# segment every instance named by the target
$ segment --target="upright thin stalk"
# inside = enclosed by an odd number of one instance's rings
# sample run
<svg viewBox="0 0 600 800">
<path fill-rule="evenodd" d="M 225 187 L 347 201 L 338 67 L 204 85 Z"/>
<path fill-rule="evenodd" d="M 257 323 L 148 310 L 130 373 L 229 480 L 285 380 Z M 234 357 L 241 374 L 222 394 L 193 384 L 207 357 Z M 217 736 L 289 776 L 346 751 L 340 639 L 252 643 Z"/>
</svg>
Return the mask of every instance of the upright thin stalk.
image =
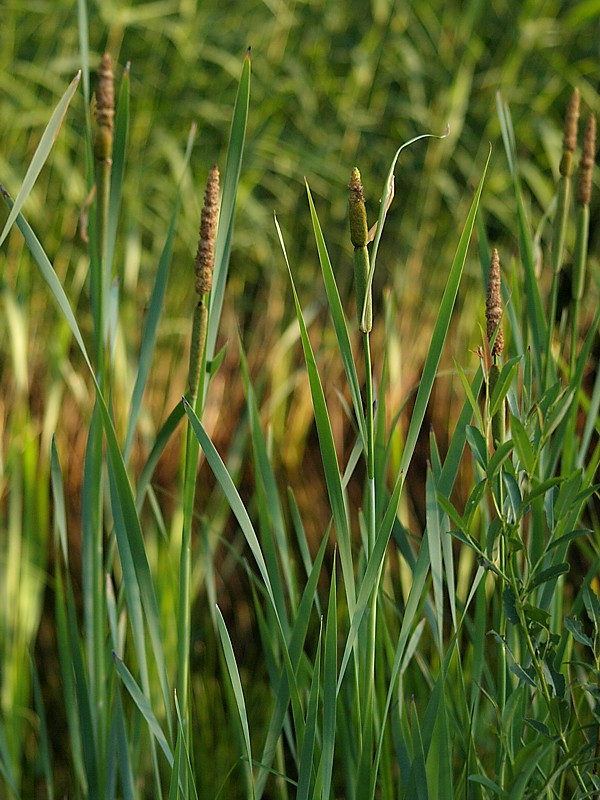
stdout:
<svg viewBox="0 0 600 800">
<path fill-rule="evenodd" d="M 99 273 L 96 277 L 95 330 L 96 362 L 101 375 L 103 371 L 104 349 L 105 304 L 111 279 L 105 269 L 106 235 L 110 193 L 110 185 L 114 131 L 114 80 L 111 56 L 107 52 L 103 55 L 98 72 L 98 82 L 96 90 L 96 117 L 97 127 L 93 146 L 96 169 L 96 220 L 97 266 Z"/>
<path fill-rule="evenodd" d="M 367 474 L 366 497 L 367 561 L 373 551 L 376 534 L 375 503 L 374 402 L 372 366 L 370 344 L 370 332 L 372 328 L 372 302 L 371 291 L 368 285 L 369 266 L 368 241 L 368 229 L 363 187 L 358 169 L 354 167 L 349 185 L 349 216 L 351 240 L 354 247 L 354 266 L 355 288 L 358 321 L 362 336 L 365 365 L 365 409 L 367 440 L 365 458 Z M 360 761 L 357 788 L 358 797 L 368 790 L 371 778 L 371 755 L 373 735 L 375 684 L 375 660 L 379 579 L 373 587 L 367 624 L 367 643 L 361 687 L 363 715 L 362 734 L 362 752 Z"/>
<path fill-rule="evenodd" d="M 576 359 L 578 335 L 578 323 L 580 303 L 583 296 L 587 258 L 589 223 L 589 205 L 591 196 L 592 174 L 595 161 L 596 145 L 596 118 L 591 114 L 587 121 L 584 136 L 582 156 L 579 169 L 579 174 L 577 198 L 578 214 L 572 288 L 573 311 L 572 318 L 570 372 L 572 378 L 574 374 Z"/>
<path fill-rule="evenodd" d="M 572 381 L 576 373 L 578 342 L 579 314 L 584 290 L 587 259 L 589 224 L 589 205 L 591 196 L 592 176 L 596 150 L 596 118 L 591 114 L 586 122 L 581 161 L 579 167 L 578 189 L 576 201 L 578 209 L 576 237 L 574 255 L 572 291 L 571 340 L 569 376 Z M 578 407 L 578 387 L 577 385 L 571 408 L 563 454 L 563 474 L 568 474 L 574 459 L 575 445 L 575 430 Z"/>
<path fill-rule="evenodd" d="M 560 175 L 558 187 L 556 216 L 554 222 L 552 248 L 552 265 L 553 273 L 547 331 L 545 372 L 544 381 L 545 389 L 555 380 L 555 369 L 551 366 L 554 362 L 552 356 L 552 343 L 556 313 L 559 277 L 562 264 L 562 257 L 564 246 L 570 196 L 570 186 L 573 167 L 573 156 L 576 148 L 580 98 L 578 89 L 574 89 L 565 116 L 563 144 L 563 151 L 559 169 Z"/>
<path fill-rule="evenodd" d="M 189 401 L 197 416 L 201 419 L 206 369 L 206 341 L 208 318 L 208 296 L 212 288 L 212 276 L 214 261 L 214 245 L 216 234 L 218 214 L 219 172 L 217 167 L 213 166 L 209 174 L 204 199 L 198 248 L 195 263 L 196 280 L 195 290 L 199 298 L 194 310 L 188 378 Z M 183 521 L 180 558 L 178 631 L 178 666 L 177 679 L 178 695 L 183 709 L 186 739 L 189 746 L 189 691 L 191 616 L 191 540 L 199 446 L 197 439 L 188 423 L 186 437 L 183 496 Z"/>
<path fill-rule="evenodd" d="M 504 346 L 504 336 L 502 324 L 503 309 L 501 295 L 501 274 L 498 250 L 494 248 L 491 255 L 486 303 L 487 338 L 490 345 L 493 362 L 489 368 L 488 391 L 487 401 L 490 405 L 494 389 L 500 375 L 500 364 Z M 500 647 L 498 657 L 498 678 L 497 699 L 500 717 L 504 714 L 507 689 L 507 661 L 504 647 Z M 493 447 L 497 448 L 502 445 L 505 438 L 506 405 L 504 401 L 489 422 Z M 505 575 L 507 564 L 507 548 L 504 536 L 501 536 L 499 542 L 500 571 Z M 498 749 L 496 769 L 503 786 L 506 761 L 503 748 Z M 500 635 L 505 641 L 507 633 L 507 621 L 502 602 L 499 602 L 500 621 L 499 626 Z M 502 493 L 502 484 L 499 480 L 499 492 Z M 500 516 L 502 506 L 495 511 Z"/>
</svg>

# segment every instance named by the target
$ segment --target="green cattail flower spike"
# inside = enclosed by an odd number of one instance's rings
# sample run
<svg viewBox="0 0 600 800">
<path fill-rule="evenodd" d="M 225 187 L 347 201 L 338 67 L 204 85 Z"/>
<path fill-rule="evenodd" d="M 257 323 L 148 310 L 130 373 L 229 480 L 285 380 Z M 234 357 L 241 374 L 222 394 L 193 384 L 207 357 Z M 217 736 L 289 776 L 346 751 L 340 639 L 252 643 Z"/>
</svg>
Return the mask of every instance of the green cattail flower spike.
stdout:
<svg viewBox="0 0 600 800">
<path fill-rule="evenodd" d="M 217 228 L 219 208 L 219 168 L 214 164 L 209 173 L 204 198 L 204 205 L 202 210 L 199 242 L 195 261 L 196 281 L 196 292 L 201 296 L 207 294 L 212 289 L 212 279 L 214 263 L 215 243 Z"/>
<path fill-rule="evenodd" d="M 589 225 L 589 204 L 591 196 L 592 176 L 596 152 L 596 118 L 591 114 L 587 121 L 584 136 L 581 161 L 579 167 L 577 198 L 578 212 L 577 231 L 574 255 L 574 269 L 572 287 L 572 298 L 578 303 L 583 296 L 587 256 Z"/>
<path fill-rule="evenodd" d="M 97 161 L 111 163 L 113 143 L 115 106 L 114 99 L 114 77 L 112 69 L 112 60 L 110 54 L 106 52 L 102 57 L 98 72 L 98 81 L 96 89 L 96 101 L 95 110 L 97 129 L 94 141 L 94 155 Z"/>
<path fill-rule="evenodd" d="M 500 267 L 498 251 L 494 248 L 491 256 L 486 304 L 487 338 L 491 342 L 495 333 L 496 335 L 492 349 L 492 355 L 496 357 L 502 354 L 504 347 L 504 338 L 502 324 L 502 311 Z"/>
<path fill-rule="evenodd" d="M 584 136 L 581 163 L 580 161 L 577 200 L 578 205 L 589 205 L 591 194 L 592 176 L 593 168 L 595 163 L 596 147 L 596 116 L 590 115 L 587 121 Z"/>
<path fill-rule="evenodd" d="M 368 240 L 368 228 L 364 192 L 359 170 L 355 167 L 352 171 L 349 187 L 349 217 L 351 241 L 354 247 L 354 262 L 355 290 L 359 327 L 362 332 L 367 333 L 372 330 L 372 298 L 370 290 L 367 297 L 367 287 L 369 271 L 369 257 L 367 248 Z"/>
<path fill-rule="evenodd" d="M 205 191 L 203 208 L 201 214 L 200 234 L 195 262 L 195 272 L 196 276 L 195 289 L 200 298 L 194 310 L 192 333 L 190 349 L 190 357 L 188 381 L 191 398 L 194 403 L 198 395 L 198 386 L 207 333 L 208 309 L 203 299 L 211 291 L 214 262 L 215 244 L 218 220 L 219 204 L 219 170 L 215 164 L 210 170 Z"/>
<path fill-rule="evenodd" d="M 563 153 L 559 168 L 560 174 L 564 177 L 569 177 L 572 172 L 573 155 L 576 149 L 580 101 L 579 91 L 576 87 L 571 96 L 566 112 L 564 126 L 563 149 Z"/>
<path fill-rule="evenodd" d="M 504 339 L 502 325 L 501 277 L 498 250 L 494 248 L 491 256 L 486 304 L 487 337 L 489 342 L 493 342 L 491 351 L 495 361 L 491 366 L 489 372 L 489 397 L 491 398 L 500 374 L 500 370 L 497 361 L 504 349 Z M 496 448 L 505 440 L 505 404 L 504 401 L 492 419 L 492 438 Z"/>
</svg>

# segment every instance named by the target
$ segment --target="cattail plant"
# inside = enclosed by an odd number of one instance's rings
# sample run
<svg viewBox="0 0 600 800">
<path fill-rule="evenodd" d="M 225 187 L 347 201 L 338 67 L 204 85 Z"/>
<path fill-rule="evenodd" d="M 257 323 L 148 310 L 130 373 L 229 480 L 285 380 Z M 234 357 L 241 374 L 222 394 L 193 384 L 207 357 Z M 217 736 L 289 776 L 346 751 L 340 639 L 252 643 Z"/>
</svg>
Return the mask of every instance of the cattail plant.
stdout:
<svg viewBox="0 0 600 800">
<path fill-rule="evenodd" d="M 208 321 L 207 299 L 212 287 L 214 261 L 219 209 L 219 169 L 213 164 L 207 180 L 201 217 L 200 233 L 195 263 L 195 290 L 199 298 L 194 310 L 190 352 L 188 383 L 191 406 L 200 418 L 204 392 L 203 382 L 205 373 L 204 364 Z M 191 537 L 199 445 L 190 425 L 188 425 L 186 435 L 185 465 L 183 490 L 184 496 L 180 560 L 179 608 L 178 623 L 178 664 L 177 689 L 187 708 L 190 672 L 191 598 Z M 189 714 L 184 729 L 186 740 L 189 735 Z"/>
<path fill-rule="evenodd" d="M 369 239 L 364 191 L 359 170 L 355 167 L 352 171 L 351 179 L 349 183 L 349 217 L 351 241 L 354 248 L 354 265 L 355 289 L 359 327 L 364 334 L 372 330 L 372 297 L 370 288 L 367 295 L 367 289 L 369 270 L 369 257 L 367 247 Z"/>
<path fill-rule="evenodd" d="M 92 253 L 91 286 L 92 304 L 94 312 L 96 358 L 100 368 L 100 374 L 103 374 L 105 311 L 104 307 L 109 289 L 110 277 L 105 265 L 107 226 L 109 207 L 114 131 L 115 102 L 114 95 L 114 78 L 110 53 L 105 52 L 101 60 L 98 72 L 95 107 L 96 130 L 93 142 L 93 151 L 95 163 L 96 205 L 96 245 Z"/>
<path fill-rule="evenodd" d="M 205 302 L 206 296 L 211 292 L 214 262 L 215 243 L 218 219 L 219 179 L 219 171 L 217 165 L 212 165 L 207 182 L 201 219 L 200 233 L 195 263 L 195 272 L 196 276 L 195 289 L 199 296 L 199 300 L 194 310 L 188 382 L 192 405 L 196 403 L 201 366 L 206 339 L 208 316 L 208 310 Z"/>
<path fill-rule="evenodd" d="M 573 158 L 577 145 L 578 123 L 580 111 L 580 99 L 579 90 L 575 88 L 571 96 L 565 115 L 563 141 L 563 149 L 559 167 L 560 175 L 557 190 L 557 211 L 553 229 L 552 258 L 553 275 L 548 322 L 546 349 L 545 382 L 547 387 L 551 379 L 555 379 L 555 370 L 551 367 L 552 362 L 551 352 L 554 322 L 556 314 L 559 280 L 559 274 L 561 269 L 568 215 L 571 177 L 573 169 Z"/>
<path fill-rule="evenodd" d="M 486 304 L 487 337 L 490 345 L 493 362 L 490 367 L 489 374 L 489 392 L 491 396 L 500 374 L 499 361 L 504 348 L 504 338 L 502 322 L 501 277 L 498 250 L 494 248 L 491 256 Z M 505 435 L 505 405 L 503 401 L 499 410 L 492 417 L 492 438 L 496 447 L 504 441 Z"/>
<path fill-rule="evenodd" d="M 98 244 L 101 260 L 104 255 L 106 223 L 108 211 L 114 130 L 115 103 L 114 98 L 114 77 L 112 67 L 112 58 L 106 51 L 102 57 L 98 72 L 98 81 L 96 91 L 95 113 L 97 126 L 93 147 L 96 164 Z"/>
<path fill-rule="evenodd" d="M 592 176 L 596 152 L 596 116 L 590 115 L 587 121 L 584 134 L 582 153 L 579 169 L 576 203 L 578 208 L 576 241 L 574 257 L 574 266 L 572 286 L 573 311 L 572 318 L 571 357 L 571 375 L 574 369 L 576 351 L 578 318 L 580 301 L 583 295 L 587 257 L 589 224 L 589 205 L 591 196 Z"/>
</svg>

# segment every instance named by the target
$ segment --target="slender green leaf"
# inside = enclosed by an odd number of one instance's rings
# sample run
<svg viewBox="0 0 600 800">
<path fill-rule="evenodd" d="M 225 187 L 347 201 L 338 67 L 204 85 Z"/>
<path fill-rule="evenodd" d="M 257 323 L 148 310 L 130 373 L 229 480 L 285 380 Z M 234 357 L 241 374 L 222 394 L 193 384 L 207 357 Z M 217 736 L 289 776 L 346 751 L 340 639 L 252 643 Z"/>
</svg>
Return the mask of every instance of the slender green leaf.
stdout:
<svg viewBox="0 0 600 800">
<path fill-rule="evenodd" d="M 124 685 L 144 718 L 162 750 L 171 768 L 173 765 L 173 754 L 161 727 L 152 710 L 150 702 L 140 688 L 124 663 L 117 655 L 113 653 L 113 659 L 118 673 Z"/>
<path fill-rule="evenodd" d="M 143 330 L 138 361 L 138 370 L 131 400 L 127 431 L 123 453 L 126 464 L 129 456 L 137 422 L 142 405 L 142 398 L 150 369 L 162 311 L 172 257 L 173 245 L 176 233 L 176 223 L 181 201 L 181 185 L 175 199 L 163 249 L 160 256 L 154 285 Z M 193 144 L 193 136 L 190 132 L 184 159 L 184 169 L 188 166 Z"/>
<path fill-rule="evenodd" d="M 476 428 L 474 426 L 468 425 L 466 431 L 466 437 L 472 452 L 483 471 L 486 472 L 488 464 L 488 452 L 486 443 L 480 431 Z"/>
<path fill-rule="evenodd" d="M 289 274 L 300 331 L 309 380 L 321 454 L 339 549 L 347 601 L 350 614 L 354 613 L 356 601 L 355 596 L 354 573 L 351 550 L 351 535 L 341 478 L 333 436 L 324 393 L 302 311 L 297 294 L 282 235 L 276 219 L 275 221 L 278 234 Z"/>
<path fill-rule="evenodd" d="M 122 77 L 114 123 L 114 130 L 112 160 L 110 179 L 110 190 L 107 221 L 105 267 L 108 274 L 112 274 L 112 269 L 122 195 L 122 191 L 125 169 L 129 123 L 130 75 L 128 63 Z"/>
<path fill-rule="evenodd" d="M 220 486 L 242 530 L 255 559 L 274 609 L 277 613 L 277 606 L 263 553 L 249 516 L 230 475 L 226 467 L 200 421 L 189 404 L 184 398 L 183 403 L 195 435 Z"/>
<path fill-rule="evenodd" d="M 41 686 L 39 678 L 39 674 L 34 659 L 29 655 L 31 673 L 34 703 L 39 725 L 39 754 L 46 791 L 46 796 L 51 800 L 54 796 L 54 784 L 52 772 L 50 750 L 50 743 Z"/>
<path fill-rule="evenodd" d="M 307 181 L 306 186 L 313 228 L 320 262 L 329 304 L 341 356 L 350 389 L 356 419 L 365 451 L 367 437 L 365 419 L 359 383 L 355 365 L 346 321 L 337 286 L 321 228 Z M 359 313 L 363 312 L 359 308 Z"/>
<path fill-rule="evenodd" d="M 503 788 L 493 781 L 485 776 L 477 775 L 469 775 L 469 782 L 476 783 L 482 785 L 489 789 L 493 792 L 499 797 L 509 797 L 508 792 L 503 789 Z"/>
<path fill-rule="evenodd" d="M 320 686 L 321 653 L 322 635 L 322 620 L 321 623 L 313 671 L 306 722 L 301 748 L 298 778 L 297 800 L 308 800 L 313 766 L 313 756 L 317 732 L 317 715 Z"/>
<path fill-rule="evenodd" d="M 336 582 L 335 559 L 331 573 L 331 581 L 328 606 L 325 640 L 323 688 L 323 723 L 321 760 L 322 770 L 322 789 L 321 796 L 322 800 L 329 800 L 332 780 L 335 741 L 337 700 L 336 693 L 337 665 L 337 605 Z"/>
<path fill-rule="evenodd" d="M 235 698 L 243 734 L 245 750 L 245 754 L 248 763 L 248 767 L 251 772 L 252 756 L 248 719 L 242 685 L 233 648 L 224 619 L 220 610 L 217 605 L 217 621 L 219 633 L 228 670 Z"/>
<path fill-rule="evenodd" d="M 245 138 L 249 104 L 251 63 L 249 50 L 245 57 L 234 109 L 227 156 L 215 250 L 213 285 L 210 298 L 209 317 L 207 333 L 206 354 L 207 362 L 213 361 L 228 271 L 234 220 L 235 206 Z"/>
<path fill-rule="evenodd" d="M 491 154 L 491 149 L 488 157 L 455 254 L 441 302 L 420 381 L 414 408 L 406 438 L 401 464 L 401 471 L 406 473 L 412 457 L 422 425 L 446 337 L 466 258 L 469 244 L 477 213 Z"/>
<path fill-rule="evenodd" d="M 266 443 L 262 432 L 255 395 L 251 384 L 245 355 L 240 344 L 242 374 L 246 391 L 250 430 L 256 466 L 257 484 L 261 481 L 266 500 L 266 513 L 268 524 L 272 529 L 279 554 L 279 560 L 284 576 L 288 594 L 292 602 L 292 607 L 296 606 L 295 587 L 291 571 L 291 559 L 287 540 L 286 527 L 276 482 L 268 455 Z M 278 611 L 286 633 L 288 629 L 288 617 L 276 558 L 274 565 L 268 569 L 278 605 Z"/>
<path fill-rule="evenodd" d="M 55 109 L 49 122 L 45 129 L 22 183 L 0 237 L 0 246 L 3 244 L 12 226 L 15 222 L 39 175 L 49 155 L 61 127 L 65 114 L 78 86 L 81 76 L 81 71 L 79 71 L 68 87 Z"/>
<path fill-rule="evenodd" d="M 436 500 L 436 488 L 433 473 L 428 469 L 426 481 L 426 513 L 427 533 L 436 612 L 437 632 L 437 644 L 439 652 L 443 653 L 443 633 L 444 599 L 442 557 L 439 509 Z"/>
<path fill-rule="evenodd" d="M 533 575 L 528 585 L 527 590 L 530 591 L 538 586 L 559 576 L 568 573 L 570 570 L 570 565 L 565 562 L 553 565 L 552 567 L 545 569 Z"/>
<path fill-rule="evenodd" d="M 383 193 L 381 198 L 379 215 L 375 234 L 370 262 L 370 267 L 365 295 L 365 308 L 357 310 L 361 318 L 361 325 L 364 329 L 364 325 L 367 303 L 367 299 L 371 293 L 378 249 L 386 217 L 394 195 L 395 170 L 398 159 L 402 151 L 417 141 L 428 138 L 443 139 L 449 135 L 449 128 L 442 135 L 428 134 L 423 134 L 416 137 L 401 145 L 397 150 L 393 158 L 387 175 Z"/>
<path fill-rule="evenodd" d="M 261 799 L 270 770 L 270 766 L 275 755 L 277 743 L 284 722 L 286 710 L 290 697 L 290 676 L 288 670 L 283 670 L 276 692 L 274 707 L 272 712 L 260 762 L 260 769 L 256 782 L 256 797 Z M 294 664 L 298 664 L 308 628 L 312 606 L 315 601 L 317 584 L 327 544 L 328 536 L 324 536 L 313 565 L 301 599 L 291 637 L 289 648 L 289 659 Z"/>
</svg>

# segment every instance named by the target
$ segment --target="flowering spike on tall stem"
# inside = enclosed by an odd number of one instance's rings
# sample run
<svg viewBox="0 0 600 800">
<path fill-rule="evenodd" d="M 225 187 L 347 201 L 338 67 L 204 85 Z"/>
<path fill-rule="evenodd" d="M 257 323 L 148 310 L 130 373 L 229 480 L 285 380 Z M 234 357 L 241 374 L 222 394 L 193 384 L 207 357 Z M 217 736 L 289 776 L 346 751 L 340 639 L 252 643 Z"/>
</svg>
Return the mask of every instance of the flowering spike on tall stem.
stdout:
<svg viewBox="0 0 600 800">
<path fill-rule="evenodd" d="M 95 112 L 97 127 L 94 143 L 94 154 L 97 162 L 111 162 L 113 142 L 115 105 L 114 100 L 114 77 L 112 67 L 112 58 L 106 51 L 102 57 L 98 72 L 98 81 L 96 89 L 96 101 Z"/>
<path fill-rule="evenodd" d="M 592 177 L 593 168 L 595 163 L 596 149 L 596 119 L 594 115 L 589 115 L 585 128 L 582 152 L 582 156 L 579 168 L 579 174 L 577 200 L 578 205 L 589 205 L 591 195 Z"/>
<path fill-rule="evenodd" d="M 498 250 L 494 248 L 491 256 L 486 304 L 487 337 L 489 342 L 493 342 L 491 351 L 494 359 L 489 371 L 489 397 L 491 398 L 500 375 L 500 368 L 498 364 L 498 360 L 504 350 L 504 339 L 502 323 L 501 277 Z M 504 401 L 491 420 L 493 444 L 496 448 L 505 440 L 505 419 L 506 413 Z"/>
<path fill-rule="evenodd" d="M 219 206 L 219 168 L 214 164 L 209 173 L 204 198 L 204 203 L 201 216 L 200 234 L 195 263 L 196 279 L 196 291 L 201 297 L 211 291 L 214 262 L 215 243 L 218 220 Z"/>
<path fill-rule="evenodd" d="M 504 338 L 502 324 L 501 276 L 500 273 L 500 265 L 498 251 L 494 248 L 491 256 L 488 287 L 486 302 L 486 310 L 487 332 L 488 341 L 491 342 L 496 332 L 496 336 L 492 348 L 492 355 L 496 357 L 502 354 L 504 347 Z"/>
<path fill-rule="evenodd" d="M 359 170 L 355 167 L 352 172 L 349 184 L 349 220 L 351 241 L 354 247 L 354 262 L 355 290 L 359 328 L 364 333 L 370 332 L 372 328 L 372 299 L 371 290 L 367 291 L 369 268 L 369 257 L 367 247 L 369 238 L 364 191 Z"/>
<path fill-rule="evenodd" d="M 207 333 L 208 309 L 203 299 L 211 290 L 214 264 L 215 242 L 217 230 L 219 207 L 219 171 L 217 166 L 213 164 L 208 177 L 204 197 L 204 203 L 201 215 L 200 233 L 195 263 L 195 290 L 200 299 L 195 308 L 194 315 L 190 351 L 190 358 L 188 380 L 190 394 L 194 405 L 198 395 L 198 386 Z"/>
<path fill-rule="evenodd" d="M 568 177 L 571 175 L 572 169 L 573 155 L 577 146 L 577 139 L 580 99 L 579 90 L 575 88 L 571 96 L 565 115 L 563 143 L 563 153 L 559 168 L 561 176 Z"/>
</svg>

